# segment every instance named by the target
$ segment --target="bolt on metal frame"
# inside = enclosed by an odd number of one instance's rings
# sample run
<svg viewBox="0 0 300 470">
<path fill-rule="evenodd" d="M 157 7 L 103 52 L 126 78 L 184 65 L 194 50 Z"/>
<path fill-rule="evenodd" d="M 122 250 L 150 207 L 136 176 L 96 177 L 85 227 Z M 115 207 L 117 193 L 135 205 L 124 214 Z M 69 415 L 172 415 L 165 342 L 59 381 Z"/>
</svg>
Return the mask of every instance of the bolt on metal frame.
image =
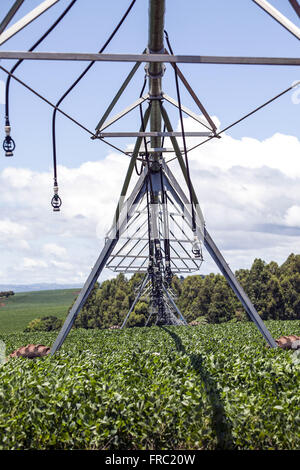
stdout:
<svg viewBox="0 0 300 470">
<path fill-rule="evenodd" d="M 60 0 L 45 0 L 34 9 L 22 18 L 9 28 L 5 30 L 5 28 L 19 8 L 23 2 L 17 1 L 13 6 L 1 24 L 0 27 L 1 34 L 0 35 L 0 45 L 3 44 L 20 31 L 58 2 Z"/>
</svg>

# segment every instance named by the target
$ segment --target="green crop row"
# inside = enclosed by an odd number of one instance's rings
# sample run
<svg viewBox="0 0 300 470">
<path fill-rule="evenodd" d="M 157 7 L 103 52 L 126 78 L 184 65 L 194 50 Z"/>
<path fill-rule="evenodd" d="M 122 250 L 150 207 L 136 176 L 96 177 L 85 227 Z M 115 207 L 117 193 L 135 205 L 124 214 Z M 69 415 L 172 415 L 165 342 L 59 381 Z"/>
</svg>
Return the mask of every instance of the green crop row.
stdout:
<svg viewBox="0 0 300 470">
<path fill-rule="evenodd" d="M 300 449 L 300 362 L 292 352 L 269 349 L 253 324 L 247 323 L 208 325 L 194 327 L 167 327 L 135 328 L 124 330 L 73 330 L 57 356 L 33 360 L 11 359 L 0 368 L 0 449 L 246 449 Z M 0 335 L 6 345 L 8 354 L 18 347 L 30 343 L 51 344 L 55 337 L 54 332 Z M 300 321 L 270 321 L 268 326 L 275 337 L 285 334 L 300 334 Z"/>
</svg>

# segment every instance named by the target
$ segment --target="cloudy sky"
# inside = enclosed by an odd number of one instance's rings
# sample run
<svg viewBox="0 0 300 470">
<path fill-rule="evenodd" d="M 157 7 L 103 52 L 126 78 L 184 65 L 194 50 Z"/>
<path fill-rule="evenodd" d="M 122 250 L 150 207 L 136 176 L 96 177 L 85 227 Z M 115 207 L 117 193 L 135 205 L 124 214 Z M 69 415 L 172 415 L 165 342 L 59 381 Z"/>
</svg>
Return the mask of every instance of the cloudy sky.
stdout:
<svg viewBox="0 0 300 470">
<path fill-rule="evenodd" d="M 10 114 L 13 135 L 17 145 L 14 158 L 1 157 L 0 170 L 1 197 L 0 204 L 0 284 L 61 283 L 80 284 L 85 280 L 103 245 L 104 235 L 110 224 L 129 161 L 127 157 L 98 142 L 92 141 L 89 136 L 59 115 L 57 126 L 58 169 L 60 192 L 63 202 L 61 213 L 53 213 L 50 206 L 53 180 L 51 134 L 51 109 L 19 85 L 12 83 Z M 282 263 L 291 252 L 300 253 L 300 148 L 299 131 L 300 89 L 296 89 L 226 133 L 189 153 L 192 179 L 205 217 L 207 227 L 232 269 L 248 268 L 256 257 Z M 170 0 L 166 2 L 166 26 L 175 52 L 183 54 L 245 55 L 299 57 L 299 42 L 249 0 L 238 2 L 234 0 L 211 2 L 184 1 Z M 297 67 L 207 66 L 183 65 L 182 69 L 215 121 L 221 129 L 300 79 Z M 125 1 L 103 2 L 78 0 L 70 14 L 39 50 L 95 52 L 99 49 L 127 6 Z M 61 107 L 92 130 L 132 66 L 127 64 L 98 64 Z M 15 74 L 53 101 L 57 100 L 86 64 L 27 62 Z M 107 52 L 141 52 L 147 43 L 147 0 L 138 0 L 131 15 Z M 69 3 L 62 0 L 55 7 L 2 47 L 6 50 L 27 50 Z M 142 85 L 144 73 L 142 67 L 113 113 L 118 112 L 137 98 Z M 136 130 L 139 124 L 138 113 L 134 112 L 114 128 L 120 130 Z M 297 17 L 287 2 L 273 0 L 273 4 L 298 25 Z M 165 93 L 175 97 L 173 72 L 167 69 L 164 84 Z M 205 252 L 205 259 L 201 269 L 204 274 L 218 270 Z M 37 5 L 38 1 L 26 0 L 16 19 Z M 199 130 L 198 123 L 185 117 L 185 130 Z M 197 113 L 197 107 L 182 90 L 183 103 Z M 3 92 L 5 76 L 1 71 L 0 84 L 1 110 L 4 116 Z M 179 131 L 178 116 L 173 108 L 169 110 L 174 125 Z M 0 13 L 2 17 L 12 1 L 1 2 Z M 131 140 L 114 142 L 125 149 L 133 145 Z M 181 179 L 175 160 L 170 164 L 173 172 Z M 114 276 L 111 272 L 105 271 L 99 280 Z M 194 146 L 200 140 L 188 139 L 188 146 Z M 2 60 L 1 65 L 11 68 L 12 62 Z M 217 12 L 211 3 L 218 4 Z"/>
</svg>

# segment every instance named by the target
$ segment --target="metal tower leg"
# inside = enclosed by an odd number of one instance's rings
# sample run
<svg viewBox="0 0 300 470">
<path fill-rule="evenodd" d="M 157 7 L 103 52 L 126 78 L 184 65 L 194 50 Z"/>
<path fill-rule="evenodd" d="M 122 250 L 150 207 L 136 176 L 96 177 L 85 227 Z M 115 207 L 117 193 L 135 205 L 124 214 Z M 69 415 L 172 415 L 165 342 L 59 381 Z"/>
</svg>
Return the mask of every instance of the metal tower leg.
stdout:
<svg viewBox="0 0 300 470">
<path fill-rule="evenodd" d="M 266 326 L 259 316 L 255 308 L 229 267 L 221 253 L 218 249 L 205 227 L 204 228 L 204 245 L 211 256 L 223 274 L 232 289 L 242 304 L 250 318 L 256 325 L 259 330 L 266 340 L 269 345 L 273 348 L 277 347 L 276 343 Z M 189 201 L 167 165 L 164 163 L 165 176 L 171 181 L 169 188 L 176 199 L 181 198 L 182 202 L 188 210 L 189 206 Z M 200 227 L 198 217 L 196 221 L 199 232 L 203 232 L 203 227 Z M 186 214 L 191 220 L 191 216 L 187 210 Z M 200 207 L 196 198 L 196 203 L 199 207 L 200 212 Z"/>
<path fill-rule="evenodd" d="M 182 314 L 178 308 L 172 297 L 164 285 L 163 284 L 163 289 L 165 293 L 171 304 L 181 319 L 186 326 L 187 324 L 187 322 Z"/>
<path fill-rule="evenodd" d="M 151 305 L 151 310 L 149 315 L 145 324 L 145 326 L 148 326 L 148 324 L 153 314 L 153 308 Z"/>
<path fill-rule="evenodd" d="M 106 263 L 112 251 L 118 240 L 116 239 L 107 241 L 98 259 L 85 283 L 76 301 L 68 315 L 61 330 L 52 347 L 50 354 L 52 355 L 59 350 L 66 338 L 71 329 L 75 319 L 84 305 L 101 272 L 105 266 Z"/>
<path fill-rule="evenodd" d="M 145 178 L 147 173 L 145 170 L 140 177 L 132 193 L 127 201 L 127 205 L 124 205 L 119 218 L 115 222 L 110 232 L 111 236 L 107 240 L 103 249 L 98 259 L 86 281 L 78 297 L 68 315 L 61 330 L 52 347 L 50 354 L 52 355 L 59 350 L 67 336 L 75 320 L 86 301 L 100 274 L 104 267 L 118 240 L 125 228 L 127 223 L 133 215 L 135 207 L 144 195 L 146 190 Z"/>
<path fill-rule="evenodd" d="M 257 327 L 268 343 L 272 348 L 276 348 L 278 346 L 267 328 L 264 323 L 259 316 L 255 308 L 236 278 L 231 270 L 206 229 L 205 228 L 204 240 L 204 244 L 207 250 L 223 274 L 232 289 L 241 302 L 249 316 L 251 320 L 255 323 Z"/>
</svg>

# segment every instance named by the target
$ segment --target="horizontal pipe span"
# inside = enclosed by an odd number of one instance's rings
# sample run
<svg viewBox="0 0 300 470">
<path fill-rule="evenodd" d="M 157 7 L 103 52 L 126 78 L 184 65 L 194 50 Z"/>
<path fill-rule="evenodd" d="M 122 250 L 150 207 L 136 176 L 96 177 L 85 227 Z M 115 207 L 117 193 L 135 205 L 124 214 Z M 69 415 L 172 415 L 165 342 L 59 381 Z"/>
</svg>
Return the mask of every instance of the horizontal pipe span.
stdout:
<svg viewBox="0 0 300 470">
<path fill-rule="evenodd" d="M 43 60 L 56 60 L 79 61 L 119 62 L 150 62 L 175 63 L 230 64 L 253 65 L 293 65 L 297 66 L 300 65 L 300 58 L 284 57 L 286 58 L 276 57 L 242 57 L 220 56 L 204 56 L 182 55 L 177 55 L 173 56 L 164 54 L 109 54 L 87 53 L 68 53 L 46 52 L 8 51 L 0 51 L 0 59 L 4 59 Z"/>
</svg>

